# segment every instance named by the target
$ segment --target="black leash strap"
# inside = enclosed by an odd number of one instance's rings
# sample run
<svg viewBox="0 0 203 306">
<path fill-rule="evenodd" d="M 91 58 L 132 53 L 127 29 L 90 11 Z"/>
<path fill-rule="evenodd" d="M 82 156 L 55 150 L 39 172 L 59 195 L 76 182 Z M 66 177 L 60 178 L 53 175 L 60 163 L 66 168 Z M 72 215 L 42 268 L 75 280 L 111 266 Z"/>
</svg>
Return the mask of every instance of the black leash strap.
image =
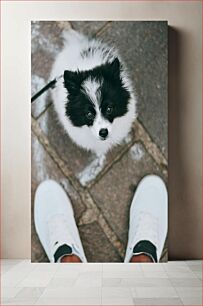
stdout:
<svg viewBox="0 0 203 306">
<path fill-rule="evenodd" d="M 51 81 L 40 90 L 35 94 L 31 97 L 31 103 L 32 103 L 40 96 L 46 91 L 50 88 L 54 88 L 54 87 L 57 82 L 62 76 L 62 75 L 56 78 Z"/>
</svg>

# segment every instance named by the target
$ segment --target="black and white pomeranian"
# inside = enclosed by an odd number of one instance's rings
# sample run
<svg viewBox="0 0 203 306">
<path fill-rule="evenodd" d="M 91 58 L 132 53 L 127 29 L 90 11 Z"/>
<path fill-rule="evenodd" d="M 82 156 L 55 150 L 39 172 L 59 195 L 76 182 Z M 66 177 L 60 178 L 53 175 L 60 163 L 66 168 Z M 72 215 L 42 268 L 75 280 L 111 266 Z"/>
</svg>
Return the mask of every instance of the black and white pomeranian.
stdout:
<svg viewBox="0 0 203 306">
<path fill-rule="evenodd" d="M 84 35 L 72 30 L 64 32 L 64 48 L 58 55 L 53 66 L 51 77 L 54 78 L 59 75 L 63 74 L 63 78 L 59 79 L 58 83 L 52 93 L 53 102 L 60 121 L 72 140 L 79 146 L 87 150 L 93 151 L 99 156 L 105 155 L 105 153 L 115 145 L 121 143 L 127 136 L 130 131 L 133 122 L 136 116 L 136 99 L 123 62 L 118 52 L 115 48 L 111 47 L 97 39 L 91 39 Z"/>
</svg>

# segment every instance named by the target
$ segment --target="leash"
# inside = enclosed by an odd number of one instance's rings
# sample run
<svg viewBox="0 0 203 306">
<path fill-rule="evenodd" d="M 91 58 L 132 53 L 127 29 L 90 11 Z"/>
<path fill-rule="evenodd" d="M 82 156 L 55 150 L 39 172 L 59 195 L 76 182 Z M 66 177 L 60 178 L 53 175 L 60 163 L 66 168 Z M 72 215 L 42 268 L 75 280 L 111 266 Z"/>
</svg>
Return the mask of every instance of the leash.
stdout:
<svg viewBox="0 0 203 306">
<path fill-rule="evenodd" d="M 55 85 L 59 79 L 63 77 L 63 75 L 59 75 L 61 76 L 57 77 L 51 81 L 40 90 L 35 94 L 31 97 L 31 103 L 32 103 L 40 96 L 46 91 L 50 88 L 54 89 L 53 88 L 55 87 Z"/>
</svg>

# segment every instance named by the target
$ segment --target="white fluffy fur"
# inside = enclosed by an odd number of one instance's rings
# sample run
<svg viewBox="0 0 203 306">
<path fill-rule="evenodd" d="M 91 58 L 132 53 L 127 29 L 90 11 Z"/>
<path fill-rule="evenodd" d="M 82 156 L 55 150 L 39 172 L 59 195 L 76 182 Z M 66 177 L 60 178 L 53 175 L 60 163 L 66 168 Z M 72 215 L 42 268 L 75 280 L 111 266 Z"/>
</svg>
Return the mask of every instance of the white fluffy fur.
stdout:
<svg viewBox="0 0 203 306">
<path fill-rule="evenodd" d="M 67 103 L 67 91 L 64 87 L 62 77 L 58 82 L 56 88 L 52 91 L 52 95 L 55 109 L 64 128 L 74 142 L 85 149 L 93 151 L 98 155 L 105 154 L 113 145 L 118 144 L 128 135 L 136 115 L 136 100 L 132 90 L 132 88 L 126 72 L 123 70 L 121 74 L 124 84 L 131 94 L 131 98 L 128 107 L 128 111 L 124 116 L 114 119 L 113 124 L 103 118 L 101 115 L 97 105 L 96 100 L 98 94 L 98 84 L 85 81 L 83 85 L 85 91 L 88 93 L 95 105 L 97 114 L 94 123 L 92 127 L 85 126 L 76 128 L 65 114 L 65 103 Z M 52 79 L 62 74 L 66 70 L 76 71 L 78 70 L 83 71 L 91 69 L 107 62 L 111 62 L 117 56 L 123 65 L 123 63 L 117 51 L 96 39 L 90 39 L 83 35 L 73 30 L 71 30 L 64 33 L 64 48 L 61 53 L 57 56 L 52 70 L 51 77 Z M 97 50 L 93 53 L 91 57 L 83 58 L 81 57 L 80 52 L 85 48 L 90 47 L 95 46 Z M 105 141 L 100 140 L 98 133 L 101 128 L 108 128 L 109 136 Z"/>
</svg>

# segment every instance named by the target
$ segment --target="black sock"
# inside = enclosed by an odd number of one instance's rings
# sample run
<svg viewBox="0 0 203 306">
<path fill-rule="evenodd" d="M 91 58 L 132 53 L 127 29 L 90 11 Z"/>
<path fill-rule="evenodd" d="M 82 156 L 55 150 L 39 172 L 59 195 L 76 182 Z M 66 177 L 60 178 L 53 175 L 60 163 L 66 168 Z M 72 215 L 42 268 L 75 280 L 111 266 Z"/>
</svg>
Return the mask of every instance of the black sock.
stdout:
<svg viewBox="0 0 203 306">
<path fill-rule="evenodd" d="M 154 262 L 157 262 L 157 257 L 156 246 L 154 244 L 147 240 L 141 240 L 134 246 L 133 251 L 134 255 L 142 253 L 152 258 Z"/>
<path fill-rule="evenodd" d="M 54 255 L 54 259 L 55 263 L 58 262 L 59 258 L 60 258 L 66 255 L 71 255 L 72 253 L 72 248 L 69 246 L 65 244 L 64 244 L 60 246 L 56 251 Z"/>
</svg>

